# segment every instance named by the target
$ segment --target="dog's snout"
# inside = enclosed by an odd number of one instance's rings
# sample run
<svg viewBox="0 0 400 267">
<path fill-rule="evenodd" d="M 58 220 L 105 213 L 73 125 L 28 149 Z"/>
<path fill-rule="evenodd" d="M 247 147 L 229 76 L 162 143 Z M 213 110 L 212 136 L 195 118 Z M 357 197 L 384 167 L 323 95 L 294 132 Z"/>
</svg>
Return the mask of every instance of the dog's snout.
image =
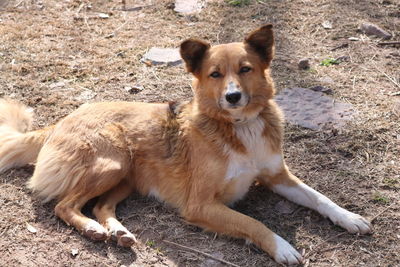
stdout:
<svg viewBox="0 0 400 267">
<path fill-rule="evenodd" d="M 225 96 L 226 100 L 231 104 L 235 104 L 240 101 L 242 95 L 241 92 L 237 91 L 233 92 L 228 92 Z"/>
</svg>

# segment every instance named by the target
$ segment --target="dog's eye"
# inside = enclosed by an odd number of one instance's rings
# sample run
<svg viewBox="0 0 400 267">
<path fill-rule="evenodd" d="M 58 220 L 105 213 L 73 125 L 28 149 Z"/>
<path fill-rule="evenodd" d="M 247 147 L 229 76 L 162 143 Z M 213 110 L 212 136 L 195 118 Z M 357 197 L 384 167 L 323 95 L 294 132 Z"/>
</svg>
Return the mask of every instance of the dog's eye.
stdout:
<svg viewBox="0 0 400 267">
<path fill-rule="evenodd" d="M 222 76 L 221 73 L 220 73 L 216 71 L 215 71 L 211 73 L 210 76 L 210 77 L 214 78 L 218 78 Z"/>
<path fill-rule="evenodd" d="M 240 70 L 240 73 L 247 73 L 247 72 L 251 71 L 251 68 L 246 66 L 244 68 L 243 66 Z"/>
</svg>

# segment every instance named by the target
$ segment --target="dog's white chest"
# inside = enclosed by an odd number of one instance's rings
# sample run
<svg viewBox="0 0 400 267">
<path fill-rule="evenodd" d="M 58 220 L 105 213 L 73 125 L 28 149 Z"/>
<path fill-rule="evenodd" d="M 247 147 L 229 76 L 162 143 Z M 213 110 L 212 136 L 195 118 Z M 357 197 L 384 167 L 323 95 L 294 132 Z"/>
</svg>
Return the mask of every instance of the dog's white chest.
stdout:
<svg viewBox="0 0 400 267">
<path fill-rule="evenodd" d="M 261 172 L 266 172 L 272 175 L 278 173 L 281 169 L 283 164 L 281 154 L 272 153 L 268 140 L 263 136 L 264 126 L 264 121 L 258 118 L 246 124 L 235 126 L 235 130 L 238 137 L 246 148 L 247 152 L 246 154 L 238 153 L 227 147 L 226 152 L 228 155 L 228 165 L 225 177 L 226 182 L 234 182 L 235 186 L 235 191 L 231 202 L 234 202 L 243 197 L 254 180 Z"/>
</svg>

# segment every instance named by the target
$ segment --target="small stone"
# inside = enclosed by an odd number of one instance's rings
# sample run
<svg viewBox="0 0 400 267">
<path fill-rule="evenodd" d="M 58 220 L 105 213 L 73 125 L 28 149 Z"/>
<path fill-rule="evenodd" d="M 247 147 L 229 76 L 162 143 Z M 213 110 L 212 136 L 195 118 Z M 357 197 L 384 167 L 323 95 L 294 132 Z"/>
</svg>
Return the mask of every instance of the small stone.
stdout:
<svg viewBox="0 0 400 267">
<path fill-rule="evenodd" d="M 336 57 L 338 58 L 334 59 L 340 63 L 342 62 L 346 62 L 350 61 L 350 56 L 339 56 L 341 57 Z"/>
<path fill-rule="evenodd" d="M 87 101 L 93 99 L 96 95 L 96 93 L 90 90 L 86 90 L 82 92 L 81 93 L 80 95 L 76 97 L 76 100 L 81 101 Z"/>
<path fill-rule="evenodd" d="M 298 65 L 299 69 L 303 69 L 306 70 L 310 68 L 310 60 L 307 58 L 302 58 L 304 59 L 300 59 L 298 63 Z"/>
<path fill-rule="evenodd" d="M 26 223 L 26 227 L 29 232 L 33 233 L 37 233 L 37 229 L 28 223 Z"/>
<path fill-rule="evenodd" d="M 321 83 L 328 84 L 334 84 L 334 80 L 330 77 L 329 76 L 325 76 L 323 77 L 322 77 L 319 79 Z"/>
<path fill-rule="evenodd" d="M 356 37 L 349 37 L 348 40 L 353 41 L 359 41 L 360 39 Z"/>
<path fill-rule="evenodd" d="M 202 11 L 201 10 L 204 6 L 204 1 L 198 0 L 176 0 L 175 2 L 174 11 L 184 14 L 190 14 L 198 12 Z"/>
<path fill-rule="evenodd" d="M 109 14 L 103 13 L 98 13 L 98 17 L 102 19 L 108 19 L 110 17 Z"/>
<path fill-rule="evenodd" d="M 321 92 L 327 94 L 333 94 L 333 90 L 330 88 L 318 85 L 319 86 L 315 86 L 308 88 L 311 90 L 317 92 Z"/>
<path fill-rule="evenodd" d="M 144 87 L 140 85 L 136 85 L 132 86 L 125 86 L 124 89 L 126 91 L 129 93 L 134 94 L 138 93 L 144 90 Z"/>
<path fill-rule="evenodd" d="M 206 258 L 200 265 L 200 267 L 220 267 L 225 266 L 225 265 L 215 259 L 210 258 Z M 211 254 L 214 257 L 218 259 L 223 259 L 224 257 L 224 255 L 220 252 L 215 252 Z"/>
<path fill-rule="evenodd" d="M 182 60 L 179 51 L 179 49 L 171 48 L 161 48 L 153 47 L 144 55 L 141 61 L 147 64 L 148 65 L 153 65 L 166 64 L 172 66 L 174 66 L 182 63 Z"/>
<path fill-rule="evenodd" d="M 393 36 L 378 26 L 374 24 L 365 22 L 361 24 L 360 29 L 363 32 L 368 35 L 372 35 L 385 39 L 389 39 Z"/>
<path fill-rule="evenodd" d="M 322 24 L 323 28 L 326 29 L 332 29 L 333 27 L 331 22 L 329 21 L 324 21 Z"/>
<path fill-rule="evenodd" d="M 63 87 L 65 86 L 65 82 L 59 81 L 61 82 L 56 82 L 49 85 L 49 88 L 51 89 L 60 88 L 58 87 Z"/>
<path fill-rule="evenodd" d="M 71 249 L 71 255 L 74 257 L 78 255 L 79 251 L 78 249 Z"/>
</svg>

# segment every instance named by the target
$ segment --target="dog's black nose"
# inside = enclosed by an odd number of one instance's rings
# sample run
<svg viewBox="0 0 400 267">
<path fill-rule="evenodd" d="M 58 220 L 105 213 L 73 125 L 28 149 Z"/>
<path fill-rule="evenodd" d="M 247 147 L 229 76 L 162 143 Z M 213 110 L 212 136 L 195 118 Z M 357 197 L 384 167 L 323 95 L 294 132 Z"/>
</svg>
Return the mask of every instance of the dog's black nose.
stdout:
<svg viewBox="0 0 400 267">
<path fill-rule="evenodd" d="M 241 92 L 236 91 L 236 92 L 227 93 L 225 96 L 227 101 L 231 104 L 236 104 L 241 98 Z"/>
</svg>

